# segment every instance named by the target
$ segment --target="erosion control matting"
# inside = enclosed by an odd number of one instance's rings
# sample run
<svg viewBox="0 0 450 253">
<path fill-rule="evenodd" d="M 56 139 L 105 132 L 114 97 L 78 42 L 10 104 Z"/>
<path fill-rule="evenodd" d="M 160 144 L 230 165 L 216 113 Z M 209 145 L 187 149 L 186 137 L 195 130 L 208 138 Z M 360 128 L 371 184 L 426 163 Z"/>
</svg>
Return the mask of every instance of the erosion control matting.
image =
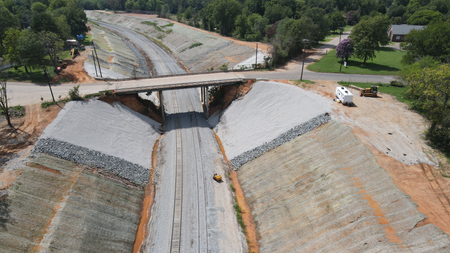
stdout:
<svg viewBox="0 0 450 253">
<path fill-rule="evenodd" d="M 387 172 L 378 165 L 372 153 L 353 134 L 350 129 L 337 121 L 333 120 L 313 131 L 303 135 L 268 152 L 256 159 L 242 166 L 237 172 L 247 200 L 251 208 L 260 238 L 259 242 L 260 252 L 313 252 L 317 251 L 336 252 L 448 252 L 450 245 L 449 237 L 432 224 L 423 225 L 419 222 L 427 217 L 417 211 L 417 206 L 402 192 L 397 188 Z"/>
<path fill-rule="evenodd" d="M 29 162 L 19 177 L 0 200 L 0 252 L 30 252 L 34 251 L 51 252 L 131 252 L 140 216 L 143 191 L 138 189 L 131 189 L 124 186 L 99 177 L 90 171 L 65 160 L 38 153 Z"/>
</svg>

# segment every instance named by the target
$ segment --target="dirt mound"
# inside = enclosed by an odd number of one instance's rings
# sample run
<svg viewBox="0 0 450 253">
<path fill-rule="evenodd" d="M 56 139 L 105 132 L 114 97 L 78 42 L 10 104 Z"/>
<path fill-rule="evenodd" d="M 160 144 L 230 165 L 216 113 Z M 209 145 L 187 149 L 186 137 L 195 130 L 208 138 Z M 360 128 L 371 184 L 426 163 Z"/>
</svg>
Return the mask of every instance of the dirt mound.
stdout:
<svg viewBox="0 0 450 253">
<path fill-rule="evenodd" d="M 380 251 L 393 252 L 413 251 L 418 252 L 446 252 L 450 246 L 450 241 L 447 235 L 432 224 L 418 224 L 427 217 L 418 212 L 415 203 L 399 190 L 386 172 L 377 163 L 375 158 L 359 139 L 354 136 L 349 128 L 336 121 L 331 122 L 315 130 L 279 147 L 244 165 L 237 172 L 257 226 L 260 238 L 260 252 L 311 252 L 315 251 L 348 252 Z"/>
<path fill-rule="evenodd" d="M 51 83 L 64 82 L 70 81 L 78 83 L 90 83 L 95 80 L 93 77 L 89 76 L 89 74 L 85 71 L 84 67 L 84 63 L 87 59 L 92 49 L 88 49 L 84 51 L 81 51 L 79 56 L 74 59 L 64 60 L 67 64 L 67 68 L 64 69 L 57 75 L 51 80 Z"/>
</svg>

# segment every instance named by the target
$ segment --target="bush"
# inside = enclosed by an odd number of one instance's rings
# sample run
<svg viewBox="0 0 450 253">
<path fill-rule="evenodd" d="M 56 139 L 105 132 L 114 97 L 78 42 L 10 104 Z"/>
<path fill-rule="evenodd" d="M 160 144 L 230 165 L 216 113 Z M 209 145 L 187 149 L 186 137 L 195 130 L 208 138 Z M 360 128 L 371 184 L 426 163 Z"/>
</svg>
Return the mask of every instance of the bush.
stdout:
<svg viewBox="0 0 450 253">
<path fill-rule="evenodd" d="M 394 80 L 390 82 L 390 86 L 399 87 L 405 87 L 405 85 L 401 82 Z"/>
<path fill-rule="evenodd" d="M 74 86 L 72 90 L 71 88 L 69 91 L 69 96 L 70 100 L 83 100 L 83 99 L 79 94 L 79 87 L 80 85 L 76 86 Z"/>
</svg>

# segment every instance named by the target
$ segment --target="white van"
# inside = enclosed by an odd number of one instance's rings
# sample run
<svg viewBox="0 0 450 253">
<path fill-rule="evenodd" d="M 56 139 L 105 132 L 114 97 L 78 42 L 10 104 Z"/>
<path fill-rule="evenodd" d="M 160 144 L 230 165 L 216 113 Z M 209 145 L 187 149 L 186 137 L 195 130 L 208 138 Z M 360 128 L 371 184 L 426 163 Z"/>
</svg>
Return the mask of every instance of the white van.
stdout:
<svg viewBox="0 0 450 253">
<path fill-rule="evenodd" d="M 336 90 L 336 94 L 335 92 L 336 97 L 340 100 L 341 103 L 345 105 L 352 104 L 353 102 L 352 103 L 353 98 L 353 94 L 344 87 L 337 87 Z"/>
</svg>

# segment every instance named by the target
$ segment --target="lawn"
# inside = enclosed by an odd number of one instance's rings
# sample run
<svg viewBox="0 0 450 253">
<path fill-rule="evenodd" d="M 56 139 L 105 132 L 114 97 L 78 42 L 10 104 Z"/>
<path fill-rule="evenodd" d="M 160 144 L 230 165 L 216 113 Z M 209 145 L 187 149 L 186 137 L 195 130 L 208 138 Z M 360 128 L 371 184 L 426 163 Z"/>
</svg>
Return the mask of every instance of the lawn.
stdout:
<svg viewBox="0 0 450 253">
<path fill-rule="evenodd" d="M 21 66 L 16 69 L 13 67 L 8 69 L 8 80 L 11 81 L 27 82 L 38 83 L 46 83 L 48 82 L 43 70 L 42 67 L 37 67 L 33 68 L 27 67 L 30 74 L 28 75 L 25 70 L 25 67 Z M 50 81 L 55 75 L 54 69 L 49 60 L 47 55 L 46 61 L 46 65 Z M 65 50 L 58 54 L 59 59 L 67 59 L 71 58 L 70 50 Z"/>
<path fill-rule="evenodd" d="M 405 52 L 393 49 L 394 48 L 384 47 L 378 52 L 376 52 L 376 57 L 372 61 L 368 60 L 364 65 L 362 60 L 353 57 L 348 60 L 346 69 L 343 65 L 342 67 L 342 73 L 355 74 L 362 74 L 385 75 L 396 75 L 398 71 L 402 69 L 401 59 Z M 307 65 L 307 69 L 312 71 L 319 72 L 324 72 L 339 73 L 341 63 L 339 59 L 335 57 L 335 50 L 331 50 L 328 54 L 324 55 L 320 60 L 308 66 Z"/>
</svg>

